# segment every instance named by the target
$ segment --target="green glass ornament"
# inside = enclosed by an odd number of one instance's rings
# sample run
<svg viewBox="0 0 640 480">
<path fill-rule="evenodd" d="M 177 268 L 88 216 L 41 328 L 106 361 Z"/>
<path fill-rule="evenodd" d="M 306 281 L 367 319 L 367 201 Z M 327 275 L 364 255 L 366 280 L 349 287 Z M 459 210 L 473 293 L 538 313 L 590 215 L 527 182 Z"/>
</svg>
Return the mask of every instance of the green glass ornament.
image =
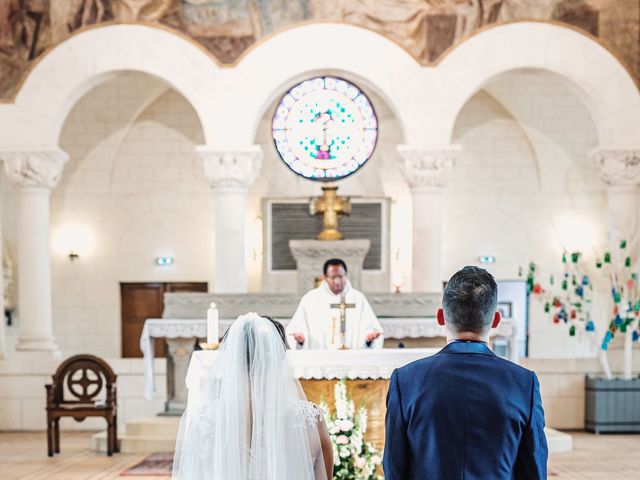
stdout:
<svg viewBox="0 0 640 480">
<path fill-rule="evenodd" d="M 625 267 L 630 267 L 631 265 L 631 257 L 629 256 L 628 255 L 625 259 Z"/>
<path fill-rule="evenodd" d="M 610 252 L 605 252 L 604 257 L 604 263 L 611 263 L 611 256 Z"/>
<path fill-rule="evenodd" d="M 562 263 L 565 264 L 567 263 L 567 258 L 566 253 L 563 253 L 562 258 Z"/>
<path fill-rule="evenodd" d="M 571 259 L 574 264 L 578 263 L 581 253 L 579 252 L 572 252 L 571 255 Z"/>
<path fill-rule="evenodd" d="M 572 325 L 571 327 L 570 325 L 569 334 L 571 336 L 575 336 L 576 332 L 576 329 L 574 325 Z"/>
<path fill-rule="evenodd" d="M 620 248 L 623 249 L 625 249 L 627 245 L 627 241 L 625 240 L 621 240 L 620 244 Z"/>
<path fill-rule="evenodd" d="M 568 288 L 568 283 L 566 279 L 562 281 L 562 287 L 561 285 L 562 290 L 567 290 Z"/>
</svg>

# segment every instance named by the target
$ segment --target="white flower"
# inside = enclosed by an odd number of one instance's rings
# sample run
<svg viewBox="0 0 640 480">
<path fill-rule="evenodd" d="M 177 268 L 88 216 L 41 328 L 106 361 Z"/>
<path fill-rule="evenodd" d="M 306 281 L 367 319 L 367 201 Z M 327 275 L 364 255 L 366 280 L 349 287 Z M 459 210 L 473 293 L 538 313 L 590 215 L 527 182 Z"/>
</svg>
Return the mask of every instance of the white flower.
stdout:
<svg viewBox="0 0 640 480">
<path fill-rule="evenodd" d="M 342 447 L 339 451 L 339 456 L 343 458 L 347 458 L 347 457 L 351 456 L 351 454 L 350 450 L 346 447 Z"/>
<path fill-rule="evenodd" d="M 366 466 L 366 461 L 364 458 L 357 456 L 354 459 L 354 466 L 355 464 L 356 468 L 361 469 Z"/>
<path fill-rule="evenodd" d="M 352 430 L 354 426 L 353 422 L 349 420 L 341 420 L 337 422 L 336 421 L 336 425 L 342 432 L 347 432 Z"/>
<path fill-rule="evenodd" d="M 373 455 L 370 460 L 374 465 L 378 465 L 381 463 L 381 459 L 380 456 L 376 455 Z"/>
</svg>

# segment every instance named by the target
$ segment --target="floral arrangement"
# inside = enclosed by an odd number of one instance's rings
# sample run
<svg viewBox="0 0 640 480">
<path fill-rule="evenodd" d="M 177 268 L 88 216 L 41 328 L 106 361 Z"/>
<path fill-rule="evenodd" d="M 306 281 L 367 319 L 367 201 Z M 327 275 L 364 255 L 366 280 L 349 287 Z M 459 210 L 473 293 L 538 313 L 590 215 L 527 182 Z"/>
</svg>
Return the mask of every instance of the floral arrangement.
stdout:
<svg viewBox="0 0 640 480">
<path fill-rule="evenodd" d="M 364 404 L 356 411 L 354 401 L 347 396 L 345 380 L 341 380 L 335 386 L 335 413 L 329 413 L 327 404 L 323 402 L 319 405 L 325 413 L 328 428 L 333 447 L 334 461 L 333 480 L 380 480 L 384 478 L 376 473 L 381 461 L 381 455 L 371 443 L 365 442 L 364 437 L 367 426 L 367 412 Z"/>
</svg>

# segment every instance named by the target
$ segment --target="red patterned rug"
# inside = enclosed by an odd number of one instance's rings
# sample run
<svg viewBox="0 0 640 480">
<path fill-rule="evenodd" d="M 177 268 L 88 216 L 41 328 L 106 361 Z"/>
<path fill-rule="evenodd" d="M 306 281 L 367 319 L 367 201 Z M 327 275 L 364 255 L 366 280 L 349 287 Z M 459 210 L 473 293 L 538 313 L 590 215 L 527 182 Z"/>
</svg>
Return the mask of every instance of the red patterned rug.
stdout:
<svg viewBox="0 0 640 480">
<path fill-rule="evenodd" d="M 166 476 L 170 477 L 172 473 L 173 453 L 152 453 L 146 457 L 141 461 L 133 466 L 120 473 L 120 476 Z"/>
</svg>

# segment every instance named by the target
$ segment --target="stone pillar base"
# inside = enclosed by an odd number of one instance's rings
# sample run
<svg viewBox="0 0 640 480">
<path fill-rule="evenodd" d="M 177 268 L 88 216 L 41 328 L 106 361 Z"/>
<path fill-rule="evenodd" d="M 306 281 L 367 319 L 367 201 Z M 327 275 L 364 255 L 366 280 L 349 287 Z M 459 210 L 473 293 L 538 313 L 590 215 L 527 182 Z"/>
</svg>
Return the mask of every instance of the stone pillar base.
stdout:
<svg viewBox="0 0 640 480">
<path fill-rule="evenodd" d="M 194 350 L 195 338 L 175 338 L 171 339 L 167 338 L 166 342 L 168 346 L 167 353 L 167 400 L 165 403 L 165 415 L 181 415 L 187 407 L 188 391 L 185 382 L 186 377 L 191 355 Z"/>
<path fill-rule="evenodd" d="M 323 266 L 325 261 L 331 258 L 341 258 L 347 265 L 348 277 L 353 286 L 357 289 L 361 288 L 361 281 L 364 259 L 370 248 L 371 242 L 367 239 L 354 240 L 323 241 L 317 240 L 291 240 L 289 244 L 292 254 L 297 263 L 297 293 L 302 295 L 315 287 L 315 280 L 323 275 Z"/>
</svg>

